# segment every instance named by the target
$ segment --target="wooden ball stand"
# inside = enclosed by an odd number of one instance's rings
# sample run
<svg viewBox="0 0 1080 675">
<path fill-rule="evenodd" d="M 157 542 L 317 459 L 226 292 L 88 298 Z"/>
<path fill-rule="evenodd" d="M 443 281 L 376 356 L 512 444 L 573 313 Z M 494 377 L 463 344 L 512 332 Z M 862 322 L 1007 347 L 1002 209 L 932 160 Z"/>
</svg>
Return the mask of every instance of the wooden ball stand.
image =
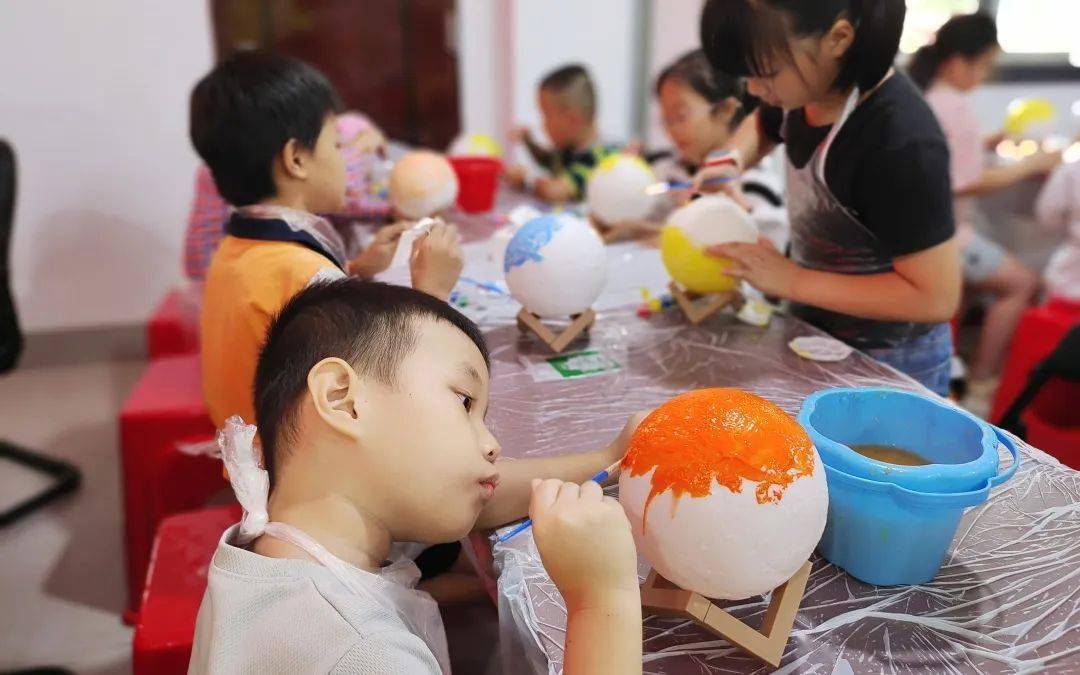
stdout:
<svg viewBox="0 0 1080 675">
<path fill-rule="evenodd" d="M 811 563 L 807 560 L 791 579 L 773 591 L 759 631 L 734 617 L 700 594 L 681 589 L 659 575 L 653 570 L 641 588 L 642 607 L 660 616 L 674 617 L 693 621 L 706 630 L 726 639 L 731 643 L 773 667 L 779 666 L 792 630 L 811 570 Z"/>
<path fill-rule="evenodd" d="M 698 325 L 717 312 L 738 300 L 739 294 L 735 291 L 700 296 L 690 293 L 673 281 L 668 284 L 670 292 L 683 313 L 693 325 Z"/>
<path fill-rule="evenodd" d="M 516 316 L 518 327 L 521 332 L 532 332 L 544 342 L 554 353 L 559 353 L 581 334 L 589 329 L 595 322 L 596 314 L 591 308 L 582 313 L 571 316 L 571 324 L 559 334 L 555 334 L 538 316 L 522 308 Z"/>
</svg>

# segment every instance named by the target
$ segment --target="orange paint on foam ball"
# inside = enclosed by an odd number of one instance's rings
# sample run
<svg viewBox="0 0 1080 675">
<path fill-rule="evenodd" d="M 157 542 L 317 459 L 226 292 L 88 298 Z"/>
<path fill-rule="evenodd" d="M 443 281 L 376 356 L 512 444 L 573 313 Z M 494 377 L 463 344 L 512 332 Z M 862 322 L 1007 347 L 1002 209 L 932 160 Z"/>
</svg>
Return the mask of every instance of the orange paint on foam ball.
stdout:
<svg viewBox="0 0 1080 675">
<path fill-rule="evenodd" d="M 750 393 L 734 389 L 716 388 L 688 392 L 667 402 L 643 420 L 627 447 L 620 484 L 620 499 L 629 518 L 638 548 L 658 572 L 678 585 L 711 598 L 739 599 L 771 590 L 791 576 L 808 557 L 822 535 L 827 508 L 827 491 L 823 468 L 811 440 L 799 423 L 774 403 Z"/>
<path fill-rule="evenodd" d="M 646 511 L 656 495 L 670 489 L 677 496 L 703 497 L 711 492 L 714 482 L 734 492 L 740 492 L 744 480 L 756 482 L 756 498 L 759 503 L 780 501 L 785 488 L 797 478 L 812 473 L 815 451 L 807 433 L 790 415 L 768 400 L 737 389 L 715 388 L 689 392 L 667 402 L 643 420 L 633 437 L 623 461 L 623 468 L 633 476 L 642 475 L 655 468 L 651 481 L 653 487 L 646 504 Z"/>
</svg>

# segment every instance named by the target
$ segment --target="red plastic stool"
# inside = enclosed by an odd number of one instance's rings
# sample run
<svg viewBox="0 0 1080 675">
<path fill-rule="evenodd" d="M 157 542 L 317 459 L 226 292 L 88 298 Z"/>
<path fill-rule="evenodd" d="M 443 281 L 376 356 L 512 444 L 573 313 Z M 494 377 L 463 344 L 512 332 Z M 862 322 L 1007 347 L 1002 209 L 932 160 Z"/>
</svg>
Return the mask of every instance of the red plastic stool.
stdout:
<svg viewBox="0 0 1080 675">
<path fill-rule="evenodd" d="M 193 456 L 177 451 L 177 442 L 212 439 L 215 429 L 207 414 L 201 390 L 198 356 L 167 357 L 150 362 L 122 408 L 120 415 L 121 465 L 124 491 L 125 540 L 130 611 L 137 611 L 154 535 L 161 520 L 168 515 L 201 507 L 216 493 L 227 488 L 219 461 L 206 456 Z"/>
<path fill-rule="evenodd" d="M 187 673 L 191 652 L 196 618 L 207 583 L 207 570 L 218 542 L 224 530 L 239 520 L 241 513 L 239 506 L 230 506 L 173 515 L 163 520 L 154 542 L 133 641 L 133 671 L 135 675 L 145 674 L 162 675 Z"/>
<path fill-rule="evenodd" d="M 1021 417 L 1026 427 L 1026 441 L 1031 445 L 1055 457 L 1063 463 L 1080 471 L 1080 398 L 1080 383 L 1054 378 L 1046 383 Z"/>
<path fill-rule="evenodd" d="M 156 307 L 147 326 L 147 346 L 150 359 L 173 355 L 197 354 L 199 350 L 199 316 L 201 304 L 201 288 L 192 286 L 172 289 Z"/>
<path fill-rule="evenodd" d="M 1046 358 L 1072 326 L 1080 320 L 1080 304 L 1058 299 L 1051 299 L 1048 303 L 1025 311 L 1014 335 L 990 415 L 990 420 L 997 422 L 1024 388 L 1029 374 L 1036 364 Z"/>
</svg>

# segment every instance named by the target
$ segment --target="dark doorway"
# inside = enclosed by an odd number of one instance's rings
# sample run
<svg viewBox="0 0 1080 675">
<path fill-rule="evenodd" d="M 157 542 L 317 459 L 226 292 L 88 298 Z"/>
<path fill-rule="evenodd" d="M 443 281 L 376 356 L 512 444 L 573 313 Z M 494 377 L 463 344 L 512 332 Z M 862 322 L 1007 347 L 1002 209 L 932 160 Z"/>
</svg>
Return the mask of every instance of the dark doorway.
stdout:
<svg viewBox="0 0 1080 675">
<path fill-rule="evenodd" d="M 240 49 L 258 47 L 277 50 L 311 63 L 326 74 L 338 90 L 348 108 L 368 114 L 392 139 L 439 149 L 446 148 L 460 128 L 458 100 L 457 60 L 453 50 L 455 0 L 210 0 L 218 58 Z"/>
</svg>

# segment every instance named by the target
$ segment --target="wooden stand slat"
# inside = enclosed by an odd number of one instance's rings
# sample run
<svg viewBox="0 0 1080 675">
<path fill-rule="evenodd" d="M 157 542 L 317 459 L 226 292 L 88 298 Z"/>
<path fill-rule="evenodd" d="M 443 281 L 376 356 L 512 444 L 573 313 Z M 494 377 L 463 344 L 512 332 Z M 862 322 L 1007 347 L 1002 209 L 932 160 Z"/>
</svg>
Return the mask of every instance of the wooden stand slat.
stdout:
<svg viewBox="0 0 1080 675">
<path fill-rule="evenodd" d="M 595 322 L 596 315 L 592 309 L 571 317 L 572 321 L 568 327 L 557 335 L 534 314 L 522 308 L 517 315 L 517 322 L 519 329 L 523 332 L 532 332 L 551 348 L 555 353 L 559 353 L 583 332 L 587 331 Z"/>
<path fill-rule="evenodd" d="M 693 621 L 709 631 L 722 637 L 771 666 L 778 667 L 789 639 L 811 570 L 811 564 L 808 560 L 790 580 L 773 591 L 760 631 L 747 625 L 699 594 L 681 589 L 652 571 L 641 590 L 642 604 L 644 608 L 658 615 L 682 618 Z"/>
<path fill-rule="evenodd" d="M 710 295 L 698 298 L 693 297 L 675 282 L 669 283 L 669 289 L 676 302 L 689 321 L 694 325 L 698 325 L 714 314 L 735 301 L 739 295 L 734 291 Z"/>
</svg>

